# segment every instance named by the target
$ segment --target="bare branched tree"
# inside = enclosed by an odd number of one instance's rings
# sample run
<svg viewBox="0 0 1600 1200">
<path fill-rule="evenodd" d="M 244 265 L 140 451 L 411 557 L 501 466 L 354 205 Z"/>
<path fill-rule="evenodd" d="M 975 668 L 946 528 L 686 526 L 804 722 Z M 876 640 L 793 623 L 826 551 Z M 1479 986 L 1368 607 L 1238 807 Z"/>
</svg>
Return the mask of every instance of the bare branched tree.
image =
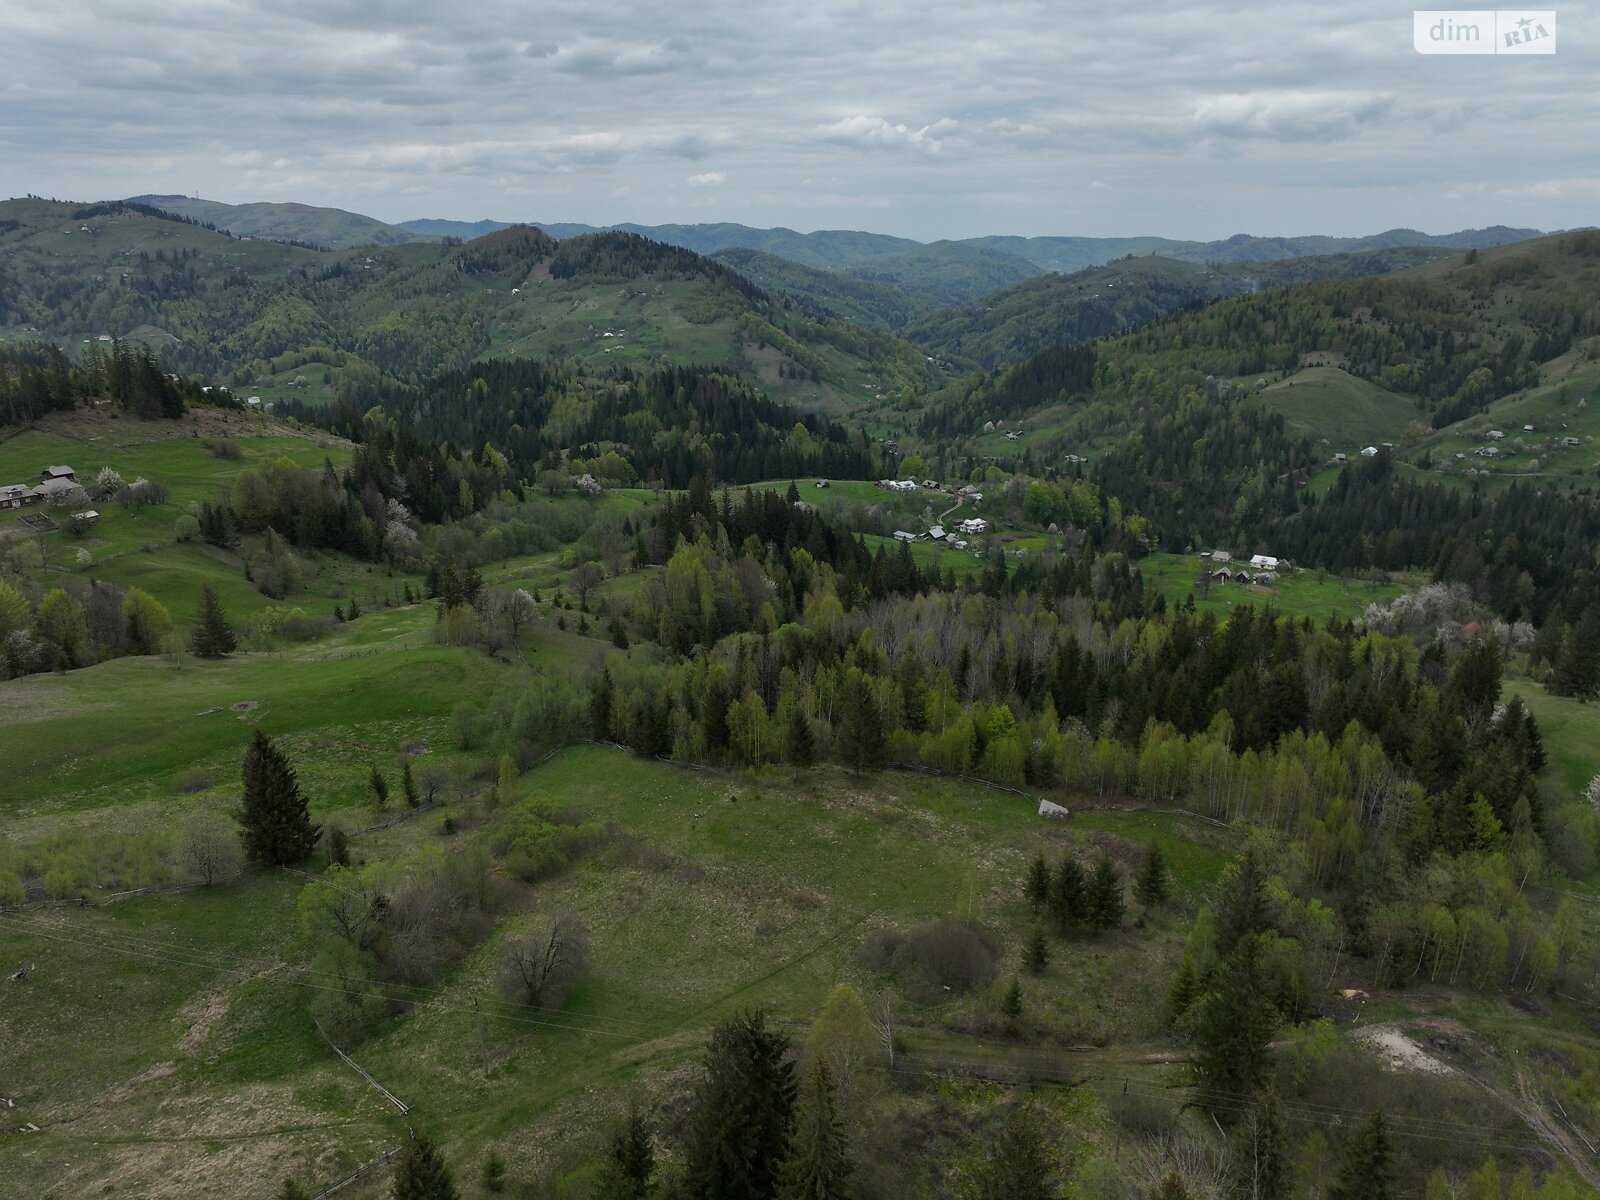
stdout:
<svg viewBox="0 0 1600 1200">
<path fill-rule="evenodd" d="M 590 945 L 585 928 L 575 913 L 568 911 L 556 915 L 544 929 L 508 938 L 502 945 L 500 957 L 500 988 L 508 1000 L 538 1008 L 553 1008 L 559 1004 L 570 986 L 587 971 L 590 958 Z"/>
<path fill-rule="evenodd" d="M 195 881 L 205 886 L 211 886 L 237 872 L 242 862 L 242 848 L 237 827 L 221 817 L 196 816 L 184 825 L 180 850 L 183 861 Z"/>
</svg>

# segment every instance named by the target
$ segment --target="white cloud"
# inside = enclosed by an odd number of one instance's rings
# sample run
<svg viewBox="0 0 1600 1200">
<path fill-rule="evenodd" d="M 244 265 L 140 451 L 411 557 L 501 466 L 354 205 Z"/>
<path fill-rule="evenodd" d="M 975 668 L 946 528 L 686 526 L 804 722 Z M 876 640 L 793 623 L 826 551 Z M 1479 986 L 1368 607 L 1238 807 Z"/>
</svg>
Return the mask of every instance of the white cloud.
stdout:
<svg viewBox="0 0 1600 1200">
<path fill-rule="evenodd" d="M 718 186 L 726 182 L 727 174 L 722 171 L 709 171 L 689 176 L 686 181 L 690 187 L 701 187 Z"/>
<path fill-rule="evenodd" d="M 910 147 L 937 153 L 944 147 L 939 135 L 951 133 L 958 124 L 946 118 L 915 130 L 903 123 L 892 123 L 878 115 L 857 114 L 816 126 L 816 135 L 821 140 L 845 145 Z"/>
</svg>

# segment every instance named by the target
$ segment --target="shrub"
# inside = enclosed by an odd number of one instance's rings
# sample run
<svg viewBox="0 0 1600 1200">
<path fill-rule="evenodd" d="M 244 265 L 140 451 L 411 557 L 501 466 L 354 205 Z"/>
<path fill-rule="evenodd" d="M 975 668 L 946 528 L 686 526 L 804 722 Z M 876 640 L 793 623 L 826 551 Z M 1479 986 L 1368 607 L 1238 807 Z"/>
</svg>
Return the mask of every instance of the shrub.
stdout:
<svg viewBox="0 0 1600 1200">
<path fill-rule="evenodd" d="M 985 939 L 972 925 L 949 919 L 920 925 L 910 936 L 909 943 L 913 959 L 931 983 L 953 990 L 965 992 L 991 981 L 995 973 L 995 953 Z"/>
</svg>

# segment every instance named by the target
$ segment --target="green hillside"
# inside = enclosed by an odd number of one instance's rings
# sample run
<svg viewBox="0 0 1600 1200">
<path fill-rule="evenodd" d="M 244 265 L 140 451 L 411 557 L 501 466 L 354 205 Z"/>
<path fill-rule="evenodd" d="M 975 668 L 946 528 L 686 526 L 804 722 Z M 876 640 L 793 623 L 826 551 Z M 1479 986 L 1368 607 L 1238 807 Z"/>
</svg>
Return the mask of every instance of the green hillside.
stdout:
<svg viewBox="0 0 1600 1200">
<path fill-rule="evenodd" d="M 1307 367 L 1252 393 L 1257 403 L 1283 415 L 1290 429 L 1311 437 L 1319 446 L 1325 445 L 1329 454 L 1343 452 L 1352 456 L 1368 444 L 1399 443 L 1407 428 L 1421 416 L 1416 400 L 1394 393 L 1336 367 Z"/>
<path fill-rule="evenodd" d="M 869 282 L 849 274 L 814 268 L 774 254 L 743 248 L 719 250 L 712 257 L 749 278 L 768 292 L 792 296 L 829 314 L 876 330 L 899 331 L 932 308 L 932 302 L 897 284 Z"/>
<path fill-rule="evenodd" d="M 245 241 L 123 206 L 78 219 L 88 207 L 29 200 L 0 203 L 0 222 L 16 224 L 0 236 L 0 327 L 72 347 L 104 337 L 139 338 L 153 343 L 174 367 L 226 381 L 265 400 L 325 400 L 350 383 L 368 387 L 385 378 L 412 380 L 489 356 L 556 356 L 587 369 L 664 365 L 728 366 L 796 404 L 843 413 L 881 395 L 926 392 L 939 380 L 925 354 L 892 337 L 790 309 L 724 266 L 677 248 L 620 233 L 596 234 L 557 242 L 529 226 L 510 228 L 458 247 L 426 243 L 325 253 L 259 240 Z"/>
<path fill-rule="evenodd" d="M 297 242 L 334 249 L 403 244 L 415 240 L 432 240 L 429 236 L 345 210 L 288 202 L 263 202 L 234 204 L 170 195 L 145 195 L 131 198 L 131 202 L 143 204 L 186 217 L 244 237 Z"/>
</svg>

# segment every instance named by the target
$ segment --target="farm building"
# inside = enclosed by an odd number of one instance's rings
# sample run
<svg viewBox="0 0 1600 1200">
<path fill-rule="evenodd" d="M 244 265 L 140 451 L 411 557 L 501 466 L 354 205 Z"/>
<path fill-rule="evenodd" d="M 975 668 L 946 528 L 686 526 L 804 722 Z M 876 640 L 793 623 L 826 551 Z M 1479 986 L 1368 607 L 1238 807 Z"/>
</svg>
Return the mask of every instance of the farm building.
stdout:
<svg viewBox="0 0 1600 1200">
<path fill-rule="evenodd" d="M 75 481 L 75 471 L 72 467 L 63 465 L 45 467 L 41 473 L 42 481 L 60 480 Z"/>
<path fill-rule="evenodd" d="M 903 542 L 914 542 L 919 540 L 919 535 L 905 530 L 897 530 L 892 534 L 895 540 Z"/>
<path fill-rule="evenodd" d="M 0 485 L 0 509 L 16 509 L 39 503 L 42 497 L 34 488 L 24 484 Z"/>
<path fill-rule="evenodd" d="M 1270 571 L 1276 570 L 1280 560 L 1272 556 L 1261 554 L 1252 555 L 1250 564 L 1253 568 Z"/>
</svg>

